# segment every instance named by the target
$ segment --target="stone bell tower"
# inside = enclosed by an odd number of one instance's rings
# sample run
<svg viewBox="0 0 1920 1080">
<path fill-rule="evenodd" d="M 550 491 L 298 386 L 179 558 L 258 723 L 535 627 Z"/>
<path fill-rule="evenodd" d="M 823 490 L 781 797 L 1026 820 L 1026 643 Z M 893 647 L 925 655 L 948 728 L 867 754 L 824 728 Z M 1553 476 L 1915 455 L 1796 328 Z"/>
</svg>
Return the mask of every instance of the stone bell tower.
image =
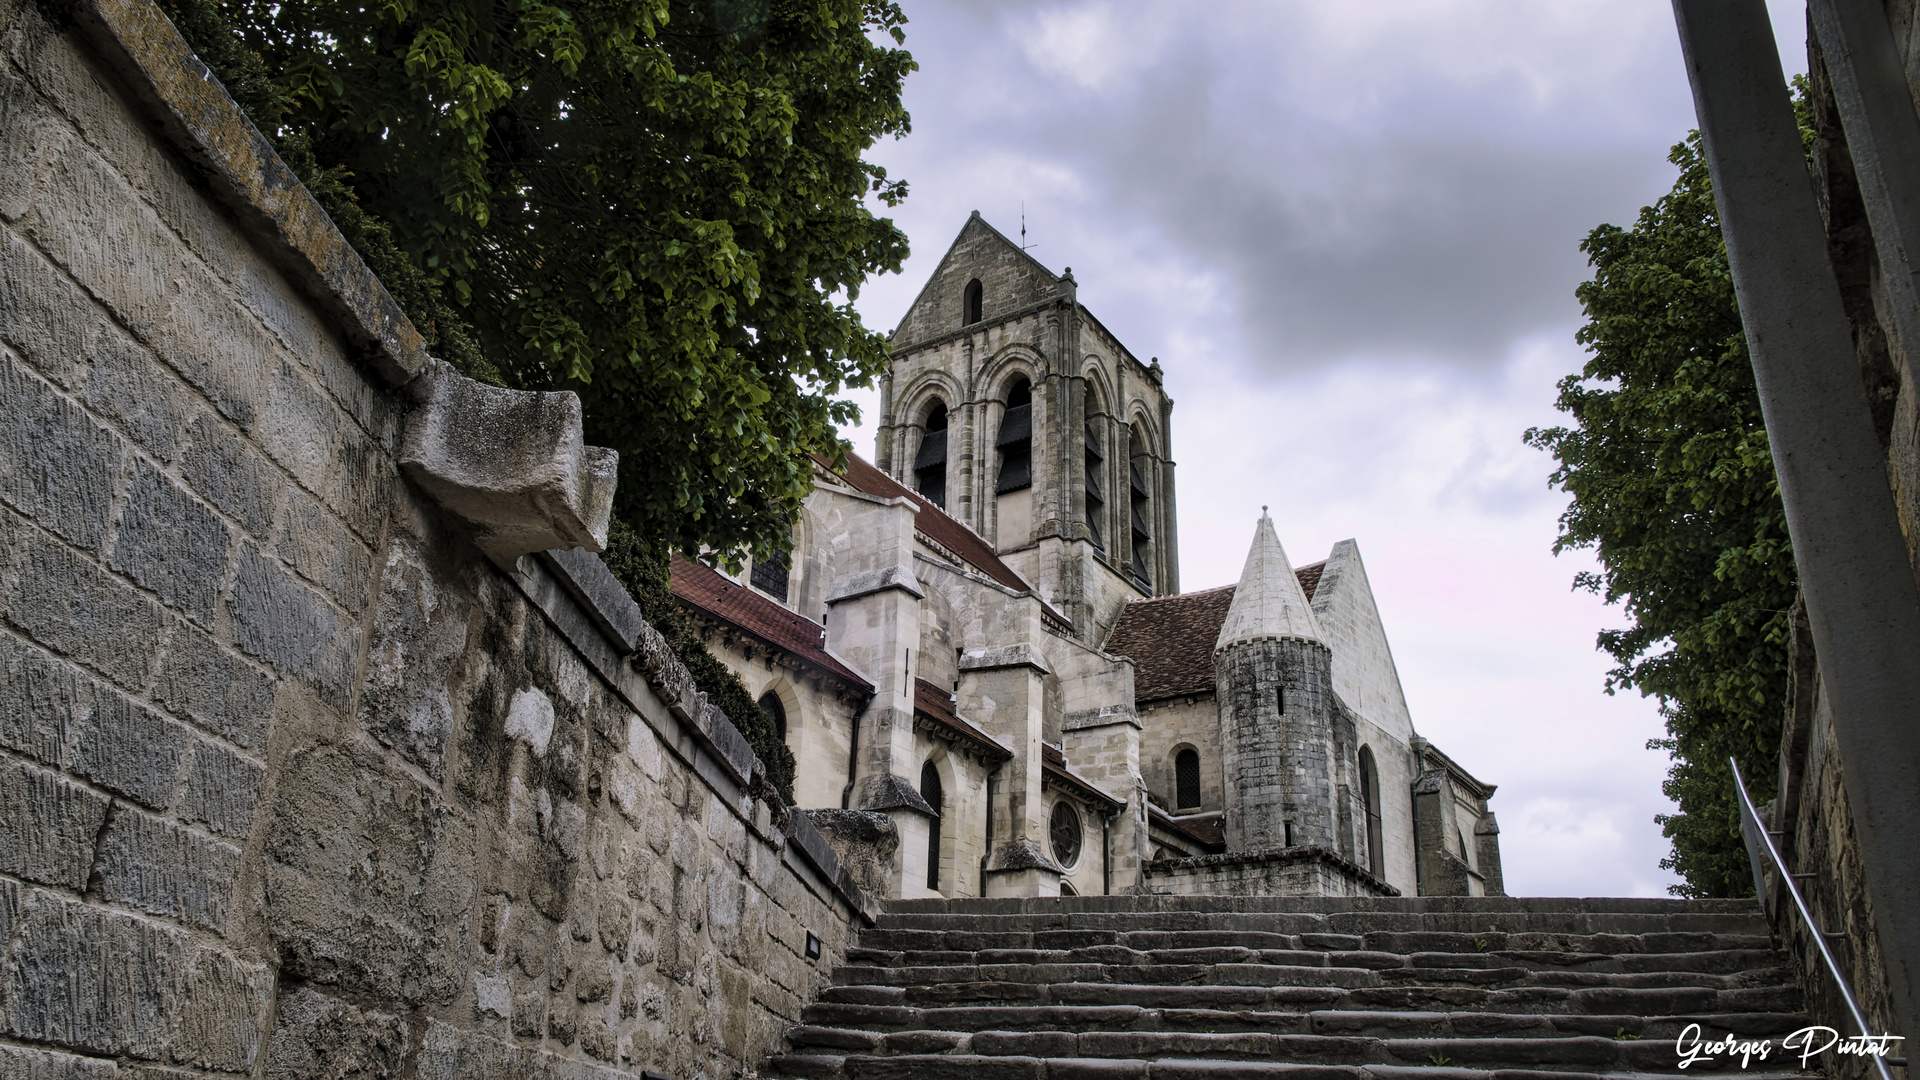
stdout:
<svg viewBox="0 0 1920 1080">
<path fill-rule="evenodd" d="M 1229 852 L 1311 845 L 1337 847 L 1334 723 L 1335 704 L 1331 684 L 1331 654 L 1269 517 L 1264 512 L 1216 644 L 1214 655 L 1224 777 L 1225 841 Z"/>
<path fill-rule="evenodd" d="M 898 482 L 922 494 L 992 544 L 997 554 L 1072 622 L 1076 636 L 1089 645 L 1102 640 L 1127 602 L 1179 592 L 1171 399 L 1157 358 L 1141 361 L 1082 304 L 1070 268 L 1057 275 L 975 213 L 970 217 L 891 338 L 892 368 L 883 380 L 875 464 Z"/>
</svg>

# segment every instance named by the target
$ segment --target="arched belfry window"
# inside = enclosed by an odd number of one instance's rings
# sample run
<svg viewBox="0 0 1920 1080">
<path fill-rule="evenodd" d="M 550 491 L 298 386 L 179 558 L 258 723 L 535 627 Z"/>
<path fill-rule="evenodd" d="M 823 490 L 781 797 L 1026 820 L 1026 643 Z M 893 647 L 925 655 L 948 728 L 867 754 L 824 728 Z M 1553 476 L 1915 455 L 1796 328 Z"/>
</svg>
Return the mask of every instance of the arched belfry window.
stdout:
<svg viewBox="0 0 1920 1080">
<path fill-rule="evenodd" d="M 758 702 L 760 709 L 773 726 L 778 742 L 785 743 L 787 734 L 787 720 L 784 707 L 776 693 L 768 692 Z"/>
<path fill-rule="evenodd" d="M 927 858 L 927 888 L 938 891 L 941 850 L 941 829 L 943 813 L 943 792 L 938 770 L 932 761 L 923 764 L 920 782 L 920 795 L 935 812 L 930 824 Z"/>
<path fill-rule="evenodd" d="M 1085 516 L 1090 539 L 1096 549 L 1104 553 L 1105 547 L 1101 521 L 1105 513 L 1106 499 L 1101 481 L 1105 459 L 1093 421 L 1098 407 L 1090 390 L 1086 395 L 1084 413 L 1086 417 L 1084 438 Z"/>
<path fill-rule="evenodd" d="M 1000 463 L 995 489 L 996 495 L 1026 489 L 1032 486 L 1032 400 L 1030 383 L 1021 378 L 1011 387 L 996 442 Z"/>
<path fill-rule="evenodd" d="M 1201 804 L 1200 757 L 1194 749 L 1182 749 L 1175 757 L 1176 810 L 1198 808 Z"/>
<path fill-rule="evenodd" d="M 946 405 L 936 401 L 930 409 L 925 424 L 923 437 L 914 461 L 915 489 L 941 509 L 945 509 L 945 496 L 947 455 L 948 413 Z"/>
<path fill-rule="evenodd" d="M 1145 434 L 1135 427 L 1133 437 L 1133 452 L 1129 463 L 1131 554 L 1131 572 L 1139 585 L 1151 592 L 1152 580 L 1149 561 L 1151 536 L 1149 525 L 1152 517 L 1150 491 L 1145 474 L 1151 471 L 1151 458 L 1148 452 Z"/>
<path fill-rule="evenodd" d="M 981 321 L 983 317 L 983 286 L 977 278 L 969 281 L 964 291 L 963 312 L 963 325 L 970 325 Z"/>
<path fill-rule="evenodd" d="M 1379 782 L 1374 756 L 1369 748 L 1363 746 L 1358 753 L 1360 789 L 1365 812 L 1366 863 L 1370 872 L 1379 877 L 1384 876 L 1384 865 L 1381 835 L 1381 816 L 1379 793 Z"/>
</svg>

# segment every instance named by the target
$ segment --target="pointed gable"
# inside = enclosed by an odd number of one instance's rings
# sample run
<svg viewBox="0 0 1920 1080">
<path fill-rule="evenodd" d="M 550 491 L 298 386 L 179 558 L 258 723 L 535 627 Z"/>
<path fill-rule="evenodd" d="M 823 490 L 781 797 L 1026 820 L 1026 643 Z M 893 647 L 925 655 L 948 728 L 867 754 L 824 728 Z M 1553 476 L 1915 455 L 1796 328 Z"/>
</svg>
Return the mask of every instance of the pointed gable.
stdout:
<svg viewBox="0 0 1920 1080">
<path fill-rule="evenodd" d="M 1271 518 L 1263 513 L 1232 601 L 1215 644 L 1215 652 L 1246 641 L 1287 637 L 1322 640 L 1311 606 L 1275 532 Z"/>
<path fill-rule="evenodd" d="M 1311 597 L 1316 623 L 1322 633 L 1322 641 L 1332 649 L 1332 685 L 1345 703 L 1374 723 L 1406 740 L 1415 733 L 1387 636 L 1356 541 L 1349 539 L 1336 543 L 1324 565 Z"/>
<path fill-rule="evenodd" d="M 967 285 L 977 279 L 981 284 L 981 321 L 993 322 L 1009 314 L 1060 295 L 1068 288 L 1062 280 L 987 222 L 975 210 L 892 336 L 895 351 L 956 331 L 965 325 Z"/>
</svg>

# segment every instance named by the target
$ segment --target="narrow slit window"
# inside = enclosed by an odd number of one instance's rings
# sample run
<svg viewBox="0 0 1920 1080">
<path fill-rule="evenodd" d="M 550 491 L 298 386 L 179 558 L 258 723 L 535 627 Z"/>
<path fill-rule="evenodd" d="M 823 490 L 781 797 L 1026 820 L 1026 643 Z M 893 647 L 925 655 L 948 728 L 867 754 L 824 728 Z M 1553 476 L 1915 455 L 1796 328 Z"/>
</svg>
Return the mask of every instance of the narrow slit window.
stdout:
<svg viewBox="0 0 1920 1080">
<path fill-rule="evenodd" d="M 972 279 L 965 288 L 963 306 L 963 325 L 971 325 L 981 321 L 983 317 L 983 284 L 977 279 Z"/>
</svg>

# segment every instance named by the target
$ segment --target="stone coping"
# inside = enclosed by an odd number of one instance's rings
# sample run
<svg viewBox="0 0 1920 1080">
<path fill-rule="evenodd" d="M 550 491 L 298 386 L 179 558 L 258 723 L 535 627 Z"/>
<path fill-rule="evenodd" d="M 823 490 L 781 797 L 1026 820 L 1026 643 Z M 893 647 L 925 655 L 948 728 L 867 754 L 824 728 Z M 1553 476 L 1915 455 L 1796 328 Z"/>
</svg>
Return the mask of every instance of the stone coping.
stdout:
<svg viewBox="0 0 1920 1080">
<path fill-rule="evenodd" d="M 423 337 L 318 203 L 151 0 L 73 0 L 73 18 L 151 114 L 172 146 L 206 177 L 210 187 L 288 277 L 316 301 L 389 388 L 407 384 L 428 361 Z"/>
</svg>

